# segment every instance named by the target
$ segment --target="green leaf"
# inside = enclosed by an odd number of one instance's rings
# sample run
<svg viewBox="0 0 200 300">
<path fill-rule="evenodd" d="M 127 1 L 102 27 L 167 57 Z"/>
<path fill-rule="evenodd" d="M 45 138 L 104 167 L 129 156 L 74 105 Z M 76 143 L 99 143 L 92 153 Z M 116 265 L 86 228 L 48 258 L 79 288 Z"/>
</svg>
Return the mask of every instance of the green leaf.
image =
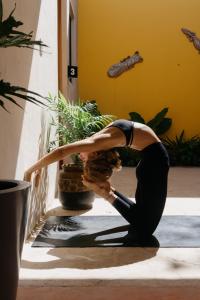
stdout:
<svg viewBox="0 0 200 300">
<path fill-rule="evenodd" d="M 22 23 L 24 22 L 18 21 L 12 16 L 16 8 L 16 3 L 14 8 L 15 9 L 13 9 L 8 17 L 8 18 L 3 21 L 3 9 L 2 0 L 0 3 L 0 47 L 1 47 L 5 48 L 14 46 L 17 47 L 24 47 L 34 49 L 35 44 L 36 45 L 42 47 L 48 47 L 42 41 L 32 40 L 33 32 L 28 33 L 28 34 L 14 29 L 24 24 Z"/>
<path fill-rule="evenodd" d="M 162 109 L 159 113 L 157 113 L 155 117 L 149 121 L 147 123 L 148 126 L 155 130 L 156 128 L 164 118 L 168 111 L 168 108 L 166 108 Z"/>
<path fill-rule="evenodd" d="M 157 135 L 161 135 L 165 133 L 167 132 L 165 131 L 168 131 L 172 124 L 172 119 L 170 118 L 165 118 L 160 122 L 159 126 L 156 127 L 156 133 Z"/>
<path fill-rule="evenodd" d="M 45 104 L 39 100 L 32 96 L 32 95 L 36 95 L 38 97 L 45 99 L 45 98 L 40 95 L 39 94 L 26 89 L 22 87 L 16 86 L 11 86 L 11 84 L 2 80 L 0 80 L 0 95 L 1 97 L 0 106 L 5 109 L 4 101 L 10 101 L 14 104 L 22 108 L 15 100 L 14 98 L 19 98 L 33 103 L 38 105 L 40 104 L 45 106 Z"/>
<path fill-rule="evenodd" d="M 86 109 L 84 104 L 80 100 L 76 102 L 71 101 L 68 99 L 66 99 L 60 92 L 58 97 L 54 97 L 51 95 L 49 95 L 48 100 L 49 105 L 48 105 L 51 110 L 57 113 L 57 115 L 54 119 L 54 124 L 57 128 L 57 132 L 59 133 L 59 144 L 64 145 L 67 143 L 71 143 L 88 137 L 102 129 L 111 122 L 112 122 L 115 117 L 111 115 L 103 115 L 94 113 L 93 109 Z M 96 102 L 94 103 L 96 112 L 98 110 Z"/>
<path fill-rule="evenodd" d="M 180 135 L 181 136 L 176 136 L 175 138 L 178 145 L 180 145 L 184 143 L 185 142 L 184 139 L 184 131 L 183 129 Z"/>
<path fill-rule="evenodd" d="M 162 140 L 165 145 L 167 150 L 169 154 L 170 160 L 171 165 L 176 166 L 199 166 L 200 164 L 200 137 L 196 135 L 191 138 L 187 139 L 185 138 L 184 133 L 184 129 L 181 133 L 174 138 L 168 139 L 170 138 L 166 138 Z"/>
<path fill-rule="evenodd" d="M 101 115 L 100 111 L 98 109 L 97 104 L 95 100 L 88 100 L 86 101 L 82 104 L 80 104 L 83 109 L 84 110 L 88 112 L 93 115 L 97 116 Z"/>
<path fill-rule="evenodd" d="M 130 112 L 129 115 L 132 121 L 133 121 L 145 124 L 145 121 L 139 113 L 135 112 Z"/>
</svg>

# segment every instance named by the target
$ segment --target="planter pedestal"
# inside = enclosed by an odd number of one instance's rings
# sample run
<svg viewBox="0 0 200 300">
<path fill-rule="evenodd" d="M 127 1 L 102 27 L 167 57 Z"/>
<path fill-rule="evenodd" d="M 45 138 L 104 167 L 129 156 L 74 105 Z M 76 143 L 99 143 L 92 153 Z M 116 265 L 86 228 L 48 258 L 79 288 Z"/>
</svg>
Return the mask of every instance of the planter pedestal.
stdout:
<svg viewBox="0 0 200 300">
<path fill-rule="evenodd" d="M 0 290 L 0 299 L 5 300 L 15 300 L 16 298 L 18 283 L 20 264 L 21 255 L 24 241 L 28 212 L 28 196 L 30 187 L 30 183 L 22 181 L 12 180 L 0 180 L 0 203 L 1 207 L 0 220 L 0 267 L 1 271 Z"/>
</svg>

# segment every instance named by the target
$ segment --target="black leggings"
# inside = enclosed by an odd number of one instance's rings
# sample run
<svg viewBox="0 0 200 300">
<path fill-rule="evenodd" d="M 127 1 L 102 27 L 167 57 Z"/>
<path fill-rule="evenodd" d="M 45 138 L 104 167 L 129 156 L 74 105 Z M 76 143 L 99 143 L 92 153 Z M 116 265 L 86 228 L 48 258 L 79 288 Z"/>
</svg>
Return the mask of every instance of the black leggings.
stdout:
<svg viewBox="0 0 200 300">
<path fill-rule="evenodd" d="M 136 169 L 137 185 L 135 196 L 136 203 L 130 200 L 117 191 L 113 192 L 118 196 L 114 202 L 113 205 L 118 211 L 133 227 L 139 236 L 139 237 L 144 238 L 151 236 L 157 227 L 161 218 L 164 208 L 166 200 L 167 192 L 167 182 L 169 166 L 169 158 L 166 150 L 162 143 L 158 142 L 150 145 L 141 151 L 141 155 L 142 157 Z"/>
</svg>

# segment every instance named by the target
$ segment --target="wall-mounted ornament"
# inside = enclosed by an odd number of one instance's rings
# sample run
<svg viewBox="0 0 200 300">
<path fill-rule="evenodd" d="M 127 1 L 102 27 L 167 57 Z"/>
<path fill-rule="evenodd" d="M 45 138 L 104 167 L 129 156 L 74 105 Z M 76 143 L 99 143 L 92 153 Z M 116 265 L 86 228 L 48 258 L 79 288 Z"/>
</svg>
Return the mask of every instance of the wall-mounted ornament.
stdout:
<svg viewBox="0 0 200 300">
<path fill-rule="evenodd" d="M 129 56 L 125 58 L 118 63 L 113 65 L 108 69 L 107 74 L 110 77 L 117 77 L 123 73 L 124 72 L 134 67 L 135 64 L 143 61 L 143 59 L 140 55 L 138 51 L 136 51 L 133 56 Z"/>
<path fill-rule="evenodd" d="M 189 41 L 193 43 L 194 47 L 200 52 L 200 40 L 196 35 L 195 33 L 185 28 L 181 28 L 181 30 L 186 36 L 189 40 Z"/>
</svg>

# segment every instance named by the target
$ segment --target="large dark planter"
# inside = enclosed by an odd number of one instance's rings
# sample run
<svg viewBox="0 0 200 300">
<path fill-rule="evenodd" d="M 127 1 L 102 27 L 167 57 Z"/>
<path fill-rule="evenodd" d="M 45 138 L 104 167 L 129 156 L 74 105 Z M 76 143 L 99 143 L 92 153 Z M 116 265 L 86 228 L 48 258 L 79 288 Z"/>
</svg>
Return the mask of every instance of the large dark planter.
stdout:
<svg viewBox="0 0 200 300">
<path fill-rule="evenodd" d="M 63 208 L 69 210 L 82 210 L 91 209 L 94 199 L 94 192 L 90 190 L 89 190 L 83 185 L 82 180 L 83 169 L 82 166 L 75 164 L 68 164 L 70 165 L 65 165 L 61 171 L 60 171 L 58 183 L 58 196 Z"/>
<path fill-rule="evenodd" d="M 0 281 L 0 299 L 5 300 L 15 300 L 16 298 L 18 283 L 20 263 L 21 255 L 24 241 L 25 231 L 27 221 L 28 209 L 28 196 L 30 187 L 30 183 L 22 181 L 12 180 L 0 180 L 0 205 L 1 209 L 0 220 L 0 231 L 1 229 L 0 238 L 0 270 L 2 275 Z"/>
</svg>

